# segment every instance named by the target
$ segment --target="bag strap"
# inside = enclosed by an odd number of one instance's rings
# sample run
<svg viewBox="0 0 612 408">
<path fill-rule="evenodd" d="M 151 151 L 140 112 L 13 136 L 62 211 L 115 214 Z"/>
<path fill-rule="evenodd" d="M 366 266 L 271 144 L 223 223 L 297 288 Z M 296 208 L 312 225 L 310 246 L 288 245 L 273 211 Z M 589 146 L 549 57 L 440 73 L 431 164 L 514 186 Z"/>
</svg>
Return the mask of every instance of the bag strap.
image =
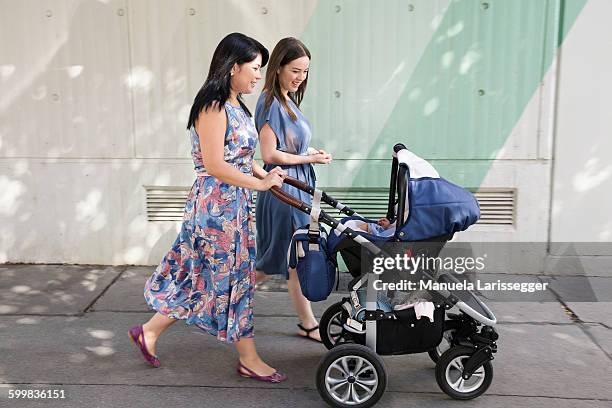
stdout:
<svg viewBox="0 0 612 408">
<path fill-rule="evenodd" d="M 301 242 L 296 239 L 297 236 L 303 234 L 307 234 L 309 230 L 305 229 L 297 229 L 293 234 L 287 252 L 288 265 L 293 268 L 295 268 L 297 264 L 297 260 L 302 256 L 304 256 L 300 254 L 300 248 Z"/>
<path fill-rule="evenodd" d="M 314 192 L 311 204 L 310 221 L 308 234 L 309 238 L 309 250 L 314 251 L 319 251 L 319 246 L 320 228 L 319 219 L 321 210 L 320 206 L 321 206 L 322 191 L 318 189 L 314 189 Z"/>
</svg>

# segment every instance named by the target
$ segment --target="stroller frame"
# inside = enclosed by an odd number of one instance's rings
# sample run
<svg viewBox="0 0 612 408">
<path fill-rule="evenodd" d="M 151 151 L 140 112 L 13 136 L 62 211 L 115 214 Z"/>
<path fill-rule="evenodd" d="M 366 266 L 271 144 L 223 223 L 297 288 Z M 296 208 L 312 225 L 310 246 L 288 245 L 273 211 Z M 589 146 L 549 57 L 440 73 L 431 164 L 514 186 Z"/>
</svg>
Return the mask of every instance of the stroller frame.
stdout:
<svg viewBox="0 0 612 408">
<path fill-rule="evenodd" d="M 481 388 L 466 393 L 453 388 L 448 380 L 448 366 L 441 370 L 436 369 L 436 379 L 444 392 L 456 399 L 472 399 L 484 393 L 489 386 L 492 376 L 490 361 L 497 350 L 496 340 L 498 336 L 494 328 L 497 321 L 492 311 L 476 297 L 472 295 L 471 303 L 461 299 L 450 291 L 430 291 L 436 308 L 448 310 L 456 306 L 462 314 L 448 314 L 450 320 L 444 319 L 444 336 L 452 330 L 457 335 L 450 342 L 452 347 L 443 354 L 437 349 L 381 353 L 384 354 L 407 354 L 428 351 L 432 359 L 438 363 L 444 360 L 445 364 L 455 364 L 458 358 L 462 367 L 461 378 L 466 381 L 479 370 L 490 374 Z M 386 374 L 384 374 L 384 364 L 377 354 L 377 326 L 381 321 L 398 319 L 394 312 L 385 312 L 378 309 L 378 294 L 374 286 L 376 276 L 373 271 L 352 280 L 349 285 L 350 297 L 343 299 L 342 306 L 351 318 L 361 311 L 365 311 L 365 330 L 359 327 L 359 322 L 349 319 L 342 329 L 360 336 L 365 335 L 365 346 L 350 345 L 351 350 L 365 358 L 370 357 L 373 367 L 381 366 L 384 379 L 383 384 L 368 399 L 344 401 L 330 394 L 329 385 L 325 391 L 319 380 L 321 373 L 317 376 L 317 387 L 323 398 L 329 403 L 336 406 L 368 407 L 376 403 L 384 391 L 386 384 Z M 408 220 L 410 207 L 408 189 L 408 182 L 410 178 L 409 156 L 412 155 L 403 144 L 396 144 L 393 149 L 388 205 L 386 218 L 398 226 L 392 241 L 399 242 L 404 235 L 400 227 Z M 271 191 L 278 199 L 310 215 L 317 221 L 327 225 L 344 236 L 349 238 L 375 255 L 385 254 L 380 248 L 357 232 L 338 221 L 319 208 L 317 204 L 309 205 L 274 186 Z M 362 217 L 355 211 L 322 191 L 291 177 L 286 177 L 284 182 L 306 192 L 321 201 L 347 215 Z M 365 307 L 361 304 L 357 291 L 366 285 Z M 332 352 L 336 350 L 343 352 L 349 345 L 332 345 Z M 316 240 L 318 231 L 308 230 L 309 238 Z M 453 238 L 451 234 L 436 240 L 443 243 Z M 462 355 L 456 357 L 457 352 L 444 359 L 454 347 Z M 481 325 L 485 326 L 478 333 L 476 328 Z M 456 279 L 446 275 L 442 275 L 446 279 Z M 325 363 L 327 355 L 320 364 Z"/>
</svg>

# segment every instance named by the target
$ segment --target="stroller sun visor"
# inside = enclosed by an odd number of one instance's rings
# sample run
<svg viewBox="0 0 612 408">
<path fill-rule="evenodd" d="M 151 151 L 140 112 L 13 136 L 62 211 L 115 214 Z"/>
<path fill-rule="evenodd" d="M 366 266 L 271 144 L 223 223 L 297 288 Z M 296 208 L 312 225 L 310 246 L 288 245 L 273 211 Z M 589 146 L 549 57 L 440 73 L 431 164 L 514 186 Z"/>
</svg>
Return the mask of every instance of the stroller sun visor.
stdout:
<svg viewBox="0 0 612 408">
<path fill-rule="evenodd" d="M 409 169 L 409 178 L 407 192 L 407 205 L 404 215 L 405 223 L 400 228 L 401 236 L 403 241 L 415 241 L 462 231 L 466 229 L 480 218 L 480 211 L 478 203 L 473 194 L 465 189 L 442 178 L 429 162 L 404 149 L 397 153 L 398 162 L 406 164 Z"/>
<path fill-rule="evenodd" d="M 414 179 L 425 178 L 423 177 L 434 178 L 440 178 L 439 174 L 431 164 L 410 151 L 404 149 L 397 153 L 398 162 L 405 164 L 409 167 L 410 173 L 410 177 Z"/>
</svg>

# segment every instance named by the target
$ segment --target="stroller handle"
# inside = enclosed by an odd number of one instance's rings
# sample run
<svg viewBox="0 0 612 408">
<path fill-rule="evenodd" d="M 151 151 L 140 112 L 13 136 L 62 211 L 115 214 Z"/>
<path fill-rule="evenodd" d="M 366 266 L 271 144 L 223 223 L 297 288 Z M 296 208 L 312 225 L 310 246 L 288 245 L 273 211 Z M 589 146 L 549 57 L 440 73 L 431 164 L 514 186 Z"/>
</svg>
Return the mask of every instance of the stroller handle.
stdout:
<svg viewBox="0 0 612 408">
<path fill-rule="evenodd" d="M 345 226 L 321 209 L 319 216 L 319 221 L 343 233 L 350 238 L 354 239 L 363 244 L 366 240 L 359 236 L 359 234 L 350 228 Z M 276 198 L 289 205 L 294 207 L 307 214 L 311 214 L 312 206 L 287 193 L 278 187 L 273 187 L 269 190 Z M 350 216 L 361 216 L 349 207 L 341 203 L 337 200 L 321 191 L 321 201 L 335 208 L 341 212 Z M 284 183 L 288 184 L 311 195 L 315 195 L 315 188 L 293 177 L 288 176 L 284 178 Z M 374 253 L 378 253 L 378 248 L 373 248 Z"/>
<path fill-rule="evenodd" d="M 306 213 L 310 214 L 311 206 L 289 194 L 278 187 L 272 187 L 270 190 L 272 194 L 280 200 Z M 335 199 L 324 192 L 321 192 L 321 201 L 349 216 L 358 215 L 354 210 Z M 316 189 L 308 184 L 292 177 L 288 176 L 284 178 L 284 183 L 292 186 L 313 196 L 315 193 Z"/>
<path fill-rule="evenodd" d="M 289 194 L 278 187 L 274 186 L 269 191 L 277 198 L 285 203 L 301 210 L 309 214 L 309 207 L 302 201 Z M 306 192 L 310 194 L 314 194 L 314 188 L 307 184 L 295 178 L 289 176 L 285 176 L 284 183 L 288 184 L 298 189 Z"/>
</svg>

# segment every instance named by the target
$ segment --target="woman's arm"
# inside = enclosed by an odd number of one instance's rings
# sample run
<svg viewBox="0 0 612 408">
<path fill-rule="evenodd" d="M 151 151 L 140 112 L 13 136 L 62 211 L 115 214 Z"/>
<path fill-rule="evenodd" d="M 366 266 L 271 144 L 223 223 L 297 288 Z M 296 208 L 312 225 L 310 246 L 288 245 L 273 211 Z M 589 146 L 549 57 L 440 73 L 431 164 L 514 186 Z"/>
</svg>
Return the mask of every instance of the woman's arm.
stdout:
<svg viewBox="0 0 612 408">
<path fill-rule="evenodd" d="M 277 139 L 275 134 L 271 127 L 266 123 L 260 131 L 259 135 L 262 157 L 265 163 L 283 165 L 292 165 L 308 163 L 328 164 L 331 160 L 331 155 L 324 153 L 319 153 L 305 156 L 288 153 L 277 150 Z"/>
<path fill-rule="evenodd" d="M 254 176 L 261 179 L 265 179 L 270 173 L 276 173 L 278 174 L 284 179 L 287 175 L 286 171 L 282 169 L 283 168 L 277 166 L 270 170 L 269 172 L 259 165 L 259 163 L 254 160 L 253 159 L 253 164 L 252 164 Z"/>
<path fill-rule="evenodd" d="M 253 175 L 258 178 L 261 179 L 265 178 L 265 177 L 268 173 L 257 161 L 253 160 L 252 166 L 253 170 Z"/>
<path fill-rule="evenodd" d="M 224 141 L 227 124 L 227 117 L 224 109 L 220 108 L 218 104 L 215 104 L 208 109 L 201 112 L 196 123 L 196 131 L 199 136 L 203 162 L 207 173 L 228 184 L 260 191 L 265 191 L 275 185 L 279 187 L 282 185 L 282 177 L 276 172 L 264 175 L 264 179 L 260 179 L 241 172 L 224 160 Z"/>
</svg>

